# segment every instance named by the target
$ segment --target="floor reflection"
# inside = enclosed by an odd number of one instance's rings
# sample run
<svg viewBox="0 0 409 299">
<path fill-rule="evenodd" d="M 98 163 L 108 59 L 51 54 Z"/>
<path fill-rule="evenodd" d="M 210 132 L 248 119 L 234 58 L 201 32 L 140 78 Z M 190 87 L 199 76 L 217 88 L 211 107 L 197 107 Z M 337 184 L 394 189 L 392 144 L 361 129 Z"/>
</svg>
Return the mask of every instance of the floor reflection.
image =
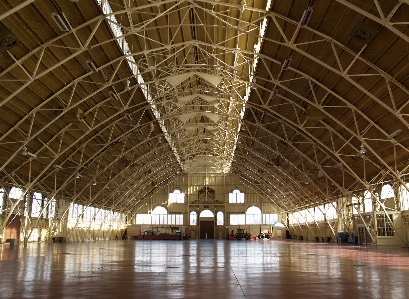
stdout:
<svg viewBox="0 0 409 299">
<path fill-rule="evenodd" d="M 340 246 L 336 244 L 321 244 L 290 241 L 235 241 L 221 240 L 151 241 L 120 240 L 79 243 L 30 244 L 26 247 L 19 245 L 12 249 L 5 243 L 0 248 L 0 298 L 82 298 L 98 296 L 98 298 L 204 298 L 208 299 L 227 298 L 297 298 L 312 294 L 314 298 L 367 298 L 404 299 L 409 292 L 409 255 L 407 249 L 396 247 L 378 247 Z"/>
</svg>

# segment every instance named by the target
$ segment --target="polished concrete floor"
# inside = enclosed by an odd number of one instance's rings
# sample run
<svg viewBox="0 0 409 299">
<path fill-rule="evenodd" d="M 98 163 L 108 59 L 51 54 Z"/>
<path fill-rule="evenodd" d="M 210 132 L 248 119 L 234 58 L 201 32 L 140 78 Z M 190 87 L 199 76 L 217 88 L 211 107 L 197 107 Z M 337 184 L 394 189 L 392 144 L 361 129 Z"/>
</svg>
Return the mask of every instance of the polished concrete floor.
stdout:
<svg viewBox="0 0 409 299">
<path fill-rule="evenodd" d="M 295 241 L 242 241 L 214 240 L 160 241 L 124 240 L 126 241 L 103 241 L 80 243 L 30 244 L 26 247 L 19 245 L 13 249 L 6 244 L 0 245 L 0 298 L 176 298 L 204 298 L 208 299 L 227 298 L 297 298 L 304 299 L 354 298 L 409 299 L 409 250 L 401 247 L 366 247 L 320 243 L 310 243 Z"/>
</svg>

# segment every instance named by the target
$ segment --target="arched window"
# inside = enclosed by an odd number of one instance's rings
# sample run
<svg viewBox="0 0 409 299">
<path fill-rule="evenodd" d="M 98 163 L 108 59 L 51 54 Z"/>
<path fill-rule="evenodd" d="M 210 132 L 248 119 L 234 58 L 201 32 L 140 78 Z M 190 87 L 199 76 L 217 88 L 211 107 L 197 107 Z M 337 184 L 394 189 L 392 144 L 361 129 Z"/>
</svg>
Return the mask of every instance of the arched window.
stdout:
<svg viewBox="0 0 409 299">
<path fill-rule="evenodd" d="M 41 210 L 43 202 L 42 201 L 42 194 L 40 193 L 35 192 L 33 197 L 32 199 L 31 216 L 32 217 L 39 217 L 40 215 Z"/>
<path fill-rule="evenodd" d="M 190 212 L 190 225 L 197 225 L 197 213 L 195 211 L 191 211 L 193 212 Z"/>
<path fill-rule="evenodd" d="M 361 205 L 360 200 L 359 201 L 358 197 L 353 196 L 351 200 L 351 202 L 354 216 L 355 215 L 360 213 L 358 212 L 361 212 L 361 208 L 360 210 Z"/>
<path fill-rule="evenodd" d="M 56 204 L 57 206 L 56 200 L 57 199 L 53 198 L 49 201 L 48 210 L 48 218 L 53 218 L 55 217 L 56 209 Z"/>
<path fill-rule="evenodd" d="M 368 189 L 364 194 L 364 209 L 366 213 L 372 212 L 373 211 L 372 202 L 372 195 L 370 191 Z"/>
<path fill-rule="evenodd" d="M 176 203 L 184 203 L 185 201 L 185 194 L 180 191 L 182 190 L 176 189 L 172 192 L 174 193 L 169 193 L 169 201 L 168 199 L 169 204 Z"/>
<path fill-rule="evenodd" d="M 246 224 L 262 224 L 262 216 L 261 209 L 255 206 L 251 206 L 253 207 L 249 207 L 246 212 Z"/>
<path fill-rule="evenodd" d="M 209 210 L 204 210 L 200 213 L 199 217 L 214 217 L 214 213 Z"/>
<path fill-rule="evenodd" d="M 393 198 L 394 196 L 394 191 L 391 185 L 387 184 L 383 186 L 381 192 L 381 199 Z"/>
<path fill-rule="evenodd" d="M 236 189 L 229 193 L 229 203 L 244 203 L 244 193 L 241 193 L 240 190 Z"/>
<path fill-rule="evenodd" d="M 217 221 L 217 225 L 224 225 L 224 213 L 220 211 L 219 212 L 218 211 L 216 215 Z"/>
<path fill-rule="evenodd" d="M 164 207 L 160 206 L 156 206 L 152 211 L 152 224 L 167 224 L 167 211 Z"/>
<path fill-rule="evenodd" d="M 23 191 L 19 188 L 14 187 L 10 190 L 9 197 L 10 198 L 15 199 L 19 199 L 23 193 Z"/>
</svg>

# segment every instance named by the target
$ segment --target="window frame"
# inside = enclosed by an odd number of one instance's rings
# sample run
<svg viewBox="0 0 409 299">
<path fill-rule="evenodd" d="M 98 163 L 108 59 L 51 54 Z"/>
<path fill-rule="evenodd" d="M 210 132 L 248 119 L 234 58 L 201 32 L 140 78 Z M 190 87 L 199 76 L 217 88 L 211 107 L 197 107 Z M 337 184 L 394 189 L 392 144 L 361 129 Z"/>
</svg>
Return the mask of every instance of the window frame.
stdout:
<svg viewBox="0 0 409 299">
<path fill-rule="evenodd" d="M 229 193 L 229 203 L 234 204 L 241 204 L 245 203 L 245 193 L 240 191 L 237 187 L 236 189 L 232 190 L 233 191 Z"/>
</svg>

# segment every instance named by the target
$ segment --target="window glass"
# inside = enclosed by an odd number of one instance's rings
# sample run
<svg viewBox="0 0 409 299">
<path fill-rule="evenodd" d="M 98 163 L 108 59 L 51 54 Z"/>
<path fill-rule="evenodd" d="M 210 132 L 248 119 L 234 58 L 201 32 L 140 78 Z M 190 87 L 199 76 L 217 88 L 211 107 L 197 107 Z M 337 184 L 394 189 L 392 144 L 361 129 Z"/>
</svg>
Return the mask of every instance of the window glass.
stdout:
<svg viewBox="0 0 409 299">
<path fill-rule="evenodd" d="M 364 194 L 364 212 L 368 213 L 373 211 L 372 200 L 372 195 L 368 189 Z"/>
<path fill-rule="evenodd" d="M 229 193 L 229 203 L 244 203 L 244 193 L 241 193 L 240 190 L 236 190 L 238 189 L 234 190 L 232 191 L 234 192 Z"/>
<path fill-rule="evenodd" d="M 48 206 L 48 217 L 50 218 L 54 218 L 56 209 L 56 200 L 54 197 L 50 202 Z"/>
<path fill-rule="evenodd" d="M 217 225 L 224 225 L 224 213 L 220 211 L 216 213 L 217 217 Z"/>
<path fill-rule="evenodd" d="M 244 214 L 231 214 L 230 217 L 230 225 L 245 225 L 246 215 Z"/>
<path fill-rule="evenodd" d="M 383 186 L 381 192 L 381 199 L 393 198 L 394 196 L 394 191 L 391 185 L 387 184 Z"/>
<path fill-rule="evenodd" d="M 197 213 L 195 211 L 191 211 L 193 212 L 190 212 L 190 225 L 197 225 Z"/>
<path fill-rule="evenodd" d="M 213 211 L 212 213 L 210 210 L 203 210 L 200 214 L 199 218 L 200 217 L 214 217 Z"/>
<path fill-rule="evenodd" d="M 39 217 L 40 215 L 42 204 L 42 197 L 41 193 L 34 193 L 34 195 L 32 201 L 31 213 L 31 217 Z"/>
<path fill-rule="evenodd" d="M 246 224 L 262 224 L 262 216 L 261 209 L 257 207 L 253 206 L 251 207 L 249 207 L 246 212 Z"/>
<path fill-rule="evenodd" d="M 401 203 L 402 211 L 409 210 L 409 191 L 408 193 L 409 187 L 409 183 L 406 183 L 405 186 L 401 186 L 401 192 L 400 199 Z"/>
<path fill-rule="evenodd" d="M 168 201 L 170 204 L 175 203 L 184 203 L 185 201 L 185 194 L 180 191 L 181 190 L 176 189 L 173 193 L 169 193 L 169 197 Z"/>
<path fill-rule="evenodd" d="M 0 214 L 2 214 L 3 210 L 3 200 L 5 199 L 4 196 L 4 189 L 2 188 L 0 188 Z"/>
<path fill-rule="evenodd" d="M 263 214 L 263 224 L 267 224 L 274 225 L 277 221 L 278 223 L 278 214 Z"/>
<path fill-rule="evenodd" d="M 377 223 L 377 230 L 378 236 L 394 236 L 394 230 L 392 224 L 391 226 L 391 221 L 393 224 L 393 214 L 389 214 L 387 215 L 383 213 L 382 214 L 378 214 L 376 215 Z M 389 220 L 389 219 L 387 219 L 389 215 L 390 221 Z"/>
<path fill-rule="evenodd" d="M 13 187 L 10 192 L 9 194 L 9 198 L 15 199 L 19 199 L 23 193 L 23 191 L 19 188 Z"/>
</svg>

